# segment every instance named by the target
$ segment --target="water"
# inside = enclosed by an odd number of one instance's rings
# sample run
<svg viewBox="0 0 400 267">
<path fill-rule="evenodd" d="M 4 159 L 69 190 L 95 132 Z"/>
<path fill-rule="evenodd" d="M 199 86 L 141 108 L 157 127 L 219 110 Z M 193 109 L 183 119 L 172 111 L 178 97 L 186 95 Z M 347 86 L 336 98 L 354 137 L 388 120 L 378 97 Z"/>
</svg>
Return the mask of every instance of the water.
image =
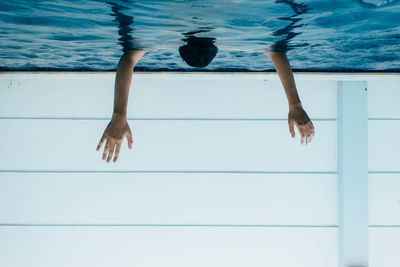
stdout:
<svg viewBox="0 0 400 267">
<path fill-rule="evenodd" d="M 391 0 L 340 0 L 336 1 L 316 0 L 307 1 L 287 0 L 222 0 L 128 1 L 99 1 L 56 0 L 52 1 L 0 1 L 0 70 L 115 70 L 118 61 L 124 50 L 142 48 L 148 51 L 136 67 L 140 70 L 202 70 L 217 71 L 230 70 L 253 71 L 272 70 L 273 66 L 268 57 L 261 52 L 267 49 L 286 51 L 294 70 L 309 71 L 400 71 L 400 2 Z M 210 38 L 218 48 L 218 53 L 212 62 L 205 68 L 191 68 L 180 58 L 178 50 L 189 36 Z"/>
</svg>

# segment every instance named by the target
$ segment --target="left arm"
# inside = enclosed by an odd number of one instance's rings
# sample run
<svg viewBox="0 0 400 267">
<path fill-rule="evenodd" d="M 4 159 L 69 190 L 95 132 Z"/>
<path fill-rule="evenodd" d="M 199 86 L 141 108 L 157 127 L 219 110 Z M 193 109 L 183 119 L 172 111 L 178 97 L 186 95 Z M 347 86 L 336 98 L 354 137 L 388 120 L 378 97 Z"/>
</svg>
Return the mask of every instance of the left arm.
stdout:
<svg viewBox="0 0 400 267">
<path fill-rule="evenodd" d="M 294 124 L 297 127 L 301 136 L 301 144 L 305 143 L 306 144 L 310 143 L 314 134 L 314 127 L 306 112 L 304 110 L 298 94 L 293 74 L 288 60 L 285 53 L 278 52 L 272 51 L 265 51 L 265 54 L 269 56 L 273 62 L 275 68 L 278 74 L 285 91 L 287 97 L 289 108 L 288 121 L 289 127 L 289 131 L 294 139 L 295 134 L 294 129 Z"/>
</svg>

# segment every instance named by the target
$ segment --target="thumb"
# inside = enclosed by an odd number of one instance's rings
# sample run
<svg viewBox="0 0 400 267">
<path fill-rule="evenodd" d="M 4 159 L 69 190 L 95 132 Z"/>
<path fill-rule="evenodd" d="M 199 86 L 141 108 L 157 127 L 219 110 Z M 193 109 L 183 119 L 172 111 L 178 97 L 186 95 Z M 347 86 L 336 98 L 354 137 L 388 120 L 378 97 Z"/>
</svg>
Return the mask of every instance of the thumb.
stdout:
<svg viewBox="0 0 400 267">
<path fill-rule="evenodd" d="M 291 119 L 289 119 L 288 122 L 289 130 L 292 137 L 293 139 L 295 136 L 294 125 L 294 121 Z"/>
</svg>

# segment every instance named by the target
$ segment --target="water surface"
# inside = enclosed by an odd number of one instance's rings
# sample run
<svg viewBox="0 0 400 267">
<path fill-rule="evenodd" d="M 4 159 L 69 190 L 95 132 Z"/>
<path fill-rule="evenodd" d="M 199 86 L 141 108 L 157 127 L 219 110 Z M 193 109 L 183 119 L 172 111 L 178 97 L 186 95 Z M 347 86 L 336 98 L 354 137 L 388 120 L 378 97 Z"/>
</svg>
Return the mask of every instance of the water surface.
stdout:
<svg viewBox="0 0 400 267">
<path fill-rule="evenodd" d="M 274 50 L 286 52 L 294 69 L 306 71 L 400 71 L 400 6 L 399 1 L 381 0 L 340 0 L 336 1 L 316 0 L 305 1 L 285 0 L 206 0 L 198 1 L 194 0 L 100 1 L 56 0 L 52 1 L 0 1 L 0 70 L 115 70 L 118 61 L 124 50 L 141 48 L 148 51 L 136 67 L 141 70 L 205 70 L 214 71 L 229 70 L 260 71 L 273 69 L 272 63 L 262 52 L 266 50 Z M 204 68 L 191 68 L 180 58 L 178 50 L 189 36 L 211 38 L 218 49 L 218 53 L 210 65 Z"/>
</svg>

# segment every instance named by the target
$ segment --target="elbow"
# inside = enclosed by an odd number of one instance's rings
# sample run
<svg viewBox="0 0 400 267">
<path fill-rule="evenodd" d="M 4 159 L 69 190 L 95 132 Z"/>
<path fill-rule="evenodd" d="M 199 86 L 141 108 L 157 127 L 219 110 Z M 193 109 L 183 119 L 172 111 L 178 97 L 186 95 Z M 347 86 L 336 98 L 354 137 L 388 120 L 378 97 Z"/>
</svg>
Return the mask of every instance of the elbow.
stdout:
<svg viewBox="0 0 400 267">
<path fill-rule="evenodd" d="M 131 51 L 126 51 L 121 58 L 119 62 L 119 64 L 125 64 L 134 67 L 138 62 L 141 58 L 145 52 L 144 50 L 129 50 Z"/>
<path fill-rule="evenodd" d="M 118 66 L 123 66 L 121 65 L 127 66 L 135 67 L 133 66 L 135 66 L 137 62 L 135 62 L 135 60 L 130 56 L 128 52 L 125 52 L 122 56 L 119 61 Z"/>
<path fill-rule="evenodd" d="M 267 50 L 263 53 L 265 54 L 270 57 L 271 57 L 274 52 L 274 51 Z"/>
<path fill-rule="evenodd" d="M 273 60 L 276 59 L 286 58 L 286 54 L 284 52 L 280 52 L 267 50 L 268 51 L 263 52 L 268 56 Z"/>
</svg>

